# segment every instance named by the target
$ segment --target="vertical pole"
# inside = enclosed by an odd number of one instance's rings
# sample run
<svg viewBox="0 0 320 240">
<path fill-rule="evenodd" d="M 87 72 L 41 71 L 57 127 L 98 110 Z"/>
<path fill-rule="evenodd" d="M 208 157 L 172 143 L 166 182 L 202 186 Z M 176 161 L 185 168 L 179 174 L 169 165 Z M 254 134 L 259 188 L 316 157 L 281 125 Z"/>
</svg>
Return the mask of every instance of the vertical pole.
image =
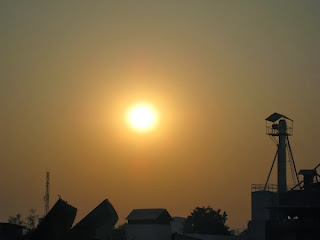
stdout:
<svg viewBox="0 0 320 240">
<path fill-rule="evenodd" d="M 286 171 L 286 147 L 287 129 L 287 125 L 285 120 L 280 120 L 279 123 L 279 139 L 278 158 L 278 192 L 286 192 L 287 190 Z"/>
<path fill-rule="evenodd" d="M 46 193 L 44 198 L 45 202 L 45 215 L 47 215 L 49 211 L 49 191 L 50 181 L 49 183 L 50 179 L 50 173 L 48 172 L 46 172 Z"/>
</svg>

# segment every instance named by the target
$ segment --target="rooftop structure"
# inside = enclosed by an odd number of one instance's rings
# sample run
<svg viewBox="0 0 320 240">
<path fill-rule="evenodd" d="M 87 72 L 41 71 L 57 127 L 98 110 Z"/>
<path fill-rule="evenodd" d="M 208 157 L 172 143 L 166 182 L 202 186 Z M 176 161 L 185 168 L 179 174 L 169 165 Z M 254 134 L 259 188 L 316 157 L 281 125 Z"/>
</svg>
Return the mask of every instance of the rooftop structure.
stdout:
<svg viewBox="0 0 320 240">
<path fill-rule="evenodd" d="M 128 219 L 128 224 L 134 224 L 149 223 L 168 224 L 173 220 L 170 215 L 166 209 L 160 209 L 135 209 L 130 213 L 126 219 L 127 221 Z"/>
<path fill-rule="evenodd" d="M 166 209 L 159 208 L 161 209 L 135 209 L 127 216 L 128 223 L 126 227 L 126 239 L 129 240 L 133 239 L 136 240 L 151 240 L 149 239 L 158 240 L 171 240 L 171 227 L 170 223 L 173 219 L 172 218 Z"/>
</svg>

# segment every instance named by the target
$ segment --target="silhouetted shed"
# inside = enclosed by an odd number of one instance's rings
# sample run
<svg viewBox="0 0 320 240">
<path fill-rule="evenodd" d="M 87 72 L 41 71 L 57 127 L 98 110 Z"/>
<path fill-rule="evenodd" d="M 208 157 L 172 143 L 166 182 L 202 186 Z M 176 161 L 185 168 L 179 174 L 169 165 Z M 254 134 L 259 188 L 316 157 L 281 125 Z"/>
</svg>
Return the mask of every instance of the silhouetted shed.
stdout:
<svg viewBox="0 0 320 240">
<path fill-rule="evenodd" d="M 128 224 L 171 224 L 169 223 L 173 220 L 172 218 L 166 209 L 134 209 L 128 216 L 126 219 L 128 220 Z"/>
<path fill-rule="evenodd" d="M 128 224 L 126 226 L 126 239 L 145 240 L 171 240 L 171 227 L 170 223 L 173 219 L 172 218 L 166 209 L 134 209 L 129 215 L 126 219 L 128 220 Z"/>
</svg>

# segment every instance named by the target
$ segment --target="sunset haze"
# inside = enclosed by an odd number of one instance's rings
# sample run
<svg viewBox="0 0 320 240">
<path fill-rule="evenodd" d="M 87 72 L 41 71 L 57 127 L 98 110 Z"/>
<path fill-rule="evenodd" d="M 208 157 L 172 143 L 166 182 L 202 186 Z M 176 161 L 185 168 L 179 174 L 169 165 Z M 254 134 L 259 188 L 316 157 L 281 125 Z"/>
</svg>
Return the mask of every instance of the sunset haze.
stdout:
<svg viewBox="0 0 320 240">
<path fill-rule="evenodd" d="M 166 208 L 171 216 L 187 216 L 196 206 L 209 206 L 226 211 L 230 227 L 245 227 L 250 217 L 250 188 L 252 183 L 265 183 L 277 147 L 265 133 L 265 118 L 275 111 L 294 119 L 294 134 L 290 140 L 297 168 L 313 168 L 319 163 L 320 109 L 320 2 L 315 0 L 305 1 L 292 0 L 280 1 L 205 1 L 142 1 L 4 1 L 0 2 L 1 55 L 0 88 L 0 159 L 1 163 L 0 186 L 0 221 L 7 221 L 8 217 L 19 212 L 26 215 L 32 207 L 42 216 L 44 210 L 45 174 L 48 169 L 51 175 L 50 208 L 59 196 L 78 209 L 76 223 L 105 198 L 109 199 L 119 215 L 119 223 L 123 223 L 133 208 Z M 129 107 L 140 102 L 146 102 L 155 107 L 159 117 L 155 128 L 142 134 L 132 130 L 125 120 Z M 275 183 L 276 176 L 272 176 L 271 182 Z"/>
</svg>

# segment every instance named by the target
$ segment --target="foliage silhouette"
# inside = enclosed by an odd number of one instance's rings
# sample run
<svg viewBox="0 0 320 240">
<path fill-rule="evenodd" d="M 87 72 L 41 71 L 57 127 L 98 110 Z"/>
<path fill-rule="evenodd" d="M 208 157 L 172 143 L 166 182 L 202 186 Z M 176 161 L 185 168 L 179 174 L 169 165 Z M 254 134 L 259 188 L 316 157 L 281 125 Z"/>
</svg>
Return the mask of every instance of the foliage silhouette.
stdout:
<svg viewBox="0 0 320 240">
<path fill-rule="evenodd" d="M 196 207 L 191 214 L 187 218 L 184 224 L 184 233 L 196 233 L 216 235 L 233 235 L 233 231 L 230 231 L 228 226 L 226 224 L 227 219 L 227 215 L 225 211 L 222 214 L 220 209 L 216 210 L 209 206 L 207 207 Z"/>
<path fill-rule="evenodd" d="M 15 216 L 11 216 L 8 218 L 8 222 L 14 224 L 20 225 L 26 227 L 26 229 L 30 231 L 31 230 L 35 228 L 36 228 L 36 223 L 38 219 L 39 216 L 36 214 L 36 210 L 34 209 L 30 209 L 29 214 L 25 219 L 22 218 L 22 214 L 19 213 Z"/>
<path fill-rule="evenodd" d="M 8 221 L 9 223 L 14 224 L 20 225 L 24 226 L 25 224 L 24 219 L 23 221 L 22 216 L 19 212 L 16 216 L 9 216 Z"/>
</svg>

